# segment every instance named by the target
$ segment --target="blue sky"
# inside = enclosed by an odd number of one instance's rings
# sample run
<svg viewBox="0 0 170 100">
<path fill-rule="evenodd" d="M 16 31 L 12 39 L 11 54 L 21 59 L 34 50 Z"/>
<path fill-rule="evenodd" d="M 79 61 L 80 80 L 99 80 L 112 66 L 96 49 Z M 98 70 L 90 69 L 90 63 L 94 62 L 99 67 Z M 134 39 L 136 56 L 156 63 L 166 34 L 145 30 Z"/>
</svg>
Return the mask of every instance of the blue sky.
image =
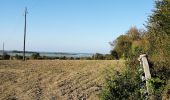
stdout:
<svg viewBox="0 0 170 100">
<path fill-rule="evenodd" d="M 120 35 L 126 32 L 130 27 L 135 26 L 138 28 L 143 28 L 148 16 L 152 14 L 152 11 L 154 7 L 154 0 L 0 0 L 0 47 L 5 41 L 5 50 L 22 50 L 23 46 L 24 15 L 23 17 L 25 5 L 28 7 L 28 18 L 27 31 L 26 50 L 37 51 L 63 52 L 74 52 L 97 53 L 95 52 L 104 53 L 109 53 L 111 46 L 107 43 L 115 39 Z"/>
</svg>

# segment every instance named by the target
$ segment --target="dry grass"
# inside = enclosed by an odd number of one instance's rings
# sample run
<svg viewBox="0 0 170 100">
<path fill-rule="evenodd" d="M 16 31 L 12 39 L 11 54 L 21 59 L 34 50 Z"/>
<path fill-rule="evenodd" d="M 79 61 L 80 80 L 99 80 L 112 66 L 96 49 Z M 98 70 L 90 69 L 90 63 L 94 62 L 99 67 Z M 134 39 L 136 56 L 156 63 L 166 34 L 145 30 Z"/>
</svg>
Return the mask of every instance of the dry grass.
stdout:
<svg viewBox="0 0 170 100">
<path fill-rule="evenodd" d="M 104 82 L 104 75 L 103 71 L 106 70 L 110 70 L 108 69 L 113 68 L 118 71 L 124 70 L 123 69 L 122 65 L 123 67 L 124 62 L 122 61 L 108 61 L 99 60 L 101 61 L 93 60 L 62 60 L 46 60 L 38 61 L 34 60 L 32 61 L 28 61 L 24 62 L 20 61 L 0 61 L 0 100 L 86 100 L 84 99 L 93 100 L 99 100 L 98 95 Z"/>
</svg>

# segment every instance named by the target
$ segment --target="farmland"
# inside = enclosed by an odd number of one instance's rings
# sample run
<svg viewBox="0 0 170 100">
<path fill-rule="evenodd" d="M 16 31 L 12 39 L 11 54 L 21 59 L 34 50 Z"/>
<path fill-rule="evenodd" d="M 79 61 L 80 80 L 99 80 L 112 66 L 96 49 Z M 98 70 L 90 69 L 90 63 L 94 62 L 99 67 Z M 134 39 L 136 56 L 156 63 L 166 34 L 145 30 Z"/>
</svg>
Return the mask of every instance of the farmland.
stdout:
<svg viewBox="0 0 170 100">
<path fill-rule="evenodd" d="M 110 70 L 113 69 L 120 72 L 124 69 L 124 61 L 104 60 L 29 60 L 25 62 L 21 61 L 13 60 L 9 60 L 7 61 L 0 61 L 0 100 L 87 100 L 98 100 L 99 98 L 98 96 L 101 90 L 105 80 L 104 79 L 105 74 Z"/>
</svg>

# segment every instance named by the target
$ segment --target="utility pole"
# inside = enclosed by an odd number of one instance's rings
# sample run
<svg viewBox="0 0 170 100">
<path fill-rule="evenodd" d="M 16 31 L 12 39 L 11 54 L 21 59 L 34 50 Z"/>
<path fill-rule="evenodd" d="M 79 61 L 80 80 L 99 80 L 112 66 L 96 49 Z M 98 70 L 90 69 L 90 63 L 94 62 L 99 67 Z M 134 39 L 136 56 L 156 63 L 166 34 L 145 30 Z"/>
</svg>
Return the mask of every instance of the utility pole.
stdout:
<svg viewBox="0 0 170 100">
<path fill-rule="evenodd" d="M 25 62 L 25 49 L 26 37 L 26 25 L 27 19 L 27 15 L 28 11 L 27 13 L 27 8 L 26 6 L 24 15 L 25 19 L 24 32 L 24 41 L 23 54 L 23 59 Z"/>
<path fill-rule="evenodd" d="M 2 59 L 4 59 L 4 43 L 3 41 L 3 46 L 2 55 Z"/>
</svg>

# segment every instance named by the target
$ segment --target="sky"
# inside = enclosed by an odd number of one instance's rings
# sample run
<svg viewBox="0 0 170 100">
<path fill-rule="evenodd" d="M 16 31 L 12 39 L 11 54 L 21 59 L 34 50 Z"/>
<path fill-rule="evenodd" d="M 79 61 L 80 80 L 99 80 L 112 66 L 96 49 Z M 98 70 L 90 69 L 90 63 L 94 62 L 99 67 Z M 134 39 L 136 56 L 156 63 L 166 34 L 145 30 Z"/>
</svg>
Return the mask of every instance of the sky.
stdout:
<svg viewBox="0 0 170 100">
<path fill-rule="evenodd" d="M 27 26 L 26 49 L 28 51 L 36 51 L 59 52 L 65 52 L 88 53 L 109 53 L 111 49 L 109 42 L 114 40 L 120 35 L 125 33 L 130 27 L 135 26 L 140 29 L 145 28 L 144 25 L 147 21 L 148 16 L 152 14 L 152 10 L 154 9 L 154 0 L 0 0 L 0 46 L 2 46 L 4 41 L 6 50 L 23 50 L 24 24 L 24 10 L 26 6 L 28 10 L 27 19 Z"/>
</svg>

